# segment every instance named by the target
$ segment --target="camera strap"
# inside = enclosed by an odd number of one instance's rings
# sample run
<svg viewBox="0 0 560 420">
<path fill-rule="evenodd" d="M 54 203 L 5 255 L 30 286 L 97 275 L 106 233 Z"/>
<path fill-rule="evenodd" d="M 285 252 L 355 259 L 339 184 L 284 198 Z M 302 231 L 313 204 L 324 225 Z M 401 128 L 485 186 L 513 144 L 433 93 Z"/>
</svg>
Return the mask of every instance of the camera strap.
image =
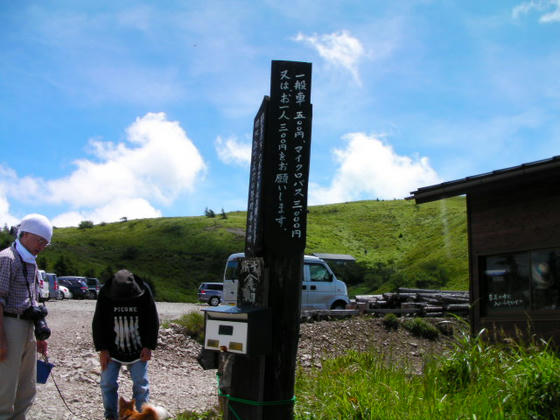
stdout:
<svg viewBox="0 0 560 420">
<path fill-rule="evenodd" d="M 33 306 L 33 298 L 30 285 L 28 281 L 28 271 L 26 265 L 26 264 L 21 256 L 18 251 L 18 256 L 20 260 L 21 265 L 23 274 L 26 282 L 28 292 L 30 299 L 30 305 Z M 35 270 L 33 285 L 36 286 L 36 285 L 37 270 Z M 35 293 L 36 297 L 36 301 L 38 302 L 37 296 Z"/>
</svg>

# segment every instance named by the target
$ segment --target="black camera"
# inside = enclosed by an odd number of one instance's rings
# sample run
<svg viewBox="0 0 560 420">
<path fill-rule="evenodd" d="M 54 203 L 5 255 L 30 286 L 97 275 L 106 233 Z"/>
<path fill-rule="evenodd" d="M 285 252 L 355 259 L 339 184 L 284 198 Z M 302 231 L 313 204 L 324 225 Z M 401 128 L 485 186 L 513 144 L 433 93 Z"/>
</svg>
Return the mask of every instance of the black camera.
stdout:
<svg viewBox="0 0 560 420">
<path fill-rule="evenodd" d="M 48 313 L 46 306 L 43 305 L 39 306 L 31 306 L 25 310 L 22 314 L 22 319 L 30 320 L 33 321 L 35 328 L 35 336 L 37 340 L 45 340 L 49 338 L 51 334 L 51 331 L 47 325 L 45 318 Z"/>
</svg>

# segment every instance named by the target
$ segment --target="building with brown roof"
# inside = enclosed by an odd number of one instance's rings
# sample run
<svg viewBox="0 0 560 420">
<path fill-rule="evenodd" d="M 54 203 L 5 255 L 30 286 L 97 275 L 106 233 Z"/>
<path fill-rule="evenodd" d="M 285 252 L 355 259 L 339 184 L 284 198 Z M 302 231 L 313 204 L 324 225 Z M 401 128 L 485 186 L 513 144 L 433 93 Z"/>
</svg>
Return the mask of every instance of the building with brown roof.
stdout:
<svg viewBox="0 0 560 420">
<path fill-rule="evenodd" d="M 411 193 L 417 204 L 466 194 L 471 308 L 471 329 L 474 334 L 486 327 L 491 333 L 504 333 L 508 336 L 515 336 L 518 331 L 546 339 L 552 338 L 560 344 L 560 155 L 551 158 L 436 185 L 421 188 Z"/>
</svg>

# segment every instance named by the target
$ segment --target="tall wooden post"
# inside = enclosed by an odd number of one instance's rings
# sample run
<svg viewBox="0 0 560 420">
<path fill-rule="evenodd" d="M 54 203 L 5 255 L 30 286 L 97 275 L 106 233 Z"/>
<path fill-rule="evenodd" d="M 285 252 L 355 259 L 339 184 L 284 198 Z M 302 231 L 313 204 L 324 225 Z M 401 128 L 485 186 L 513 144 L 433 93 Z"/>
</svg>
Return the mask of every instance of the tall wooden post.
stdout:
<svg viewBox="0 0 560 420">
<path fill-rule="evenodd" d="M 252 162 L 247 219 L 246 256 L 252 262 L 261 261 L 262 276 L 250 276 L 251 288 L 255 293 L 249 293 L 248 277 L 240 278 L 239 293 L 243 289 L 249 297 L 238 300 L 238 305 L 269 308 L 272 315 L 272 340 L 270 353 L 265 355 L 233 356 L 228 381 L 231 385 L 228 390 L 233 399 L 229 401 L 230 408 L 224 407 L 224 419 L 248 419 L 284 420 L 293 418 L 293 403 L 301 302 L 301 285 L 303 265 L 303 255 L 306 241 L 307 199 L 311 137 L 312 105 L 310 101 L 311 89 L 311 63 L 280 61 L 272 61 L 270 97 L 265 97 L 254 122 Z"/>
</svg>

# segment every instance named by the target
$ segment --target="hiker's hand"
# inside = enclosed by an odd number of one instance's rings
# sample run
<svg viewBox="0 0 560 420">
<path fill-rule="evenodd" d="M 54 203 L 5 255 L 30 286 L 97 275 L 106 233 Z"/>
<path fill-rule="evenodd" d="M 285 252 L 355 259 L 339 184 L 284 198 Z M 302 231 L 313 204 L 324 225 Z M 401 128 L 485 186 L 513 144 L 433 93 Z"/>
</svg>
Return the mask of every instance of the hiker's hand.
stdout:
<svg viewBox="0 0 560 420">
<path fill-rule="evenodd" d="M 151 358 L 151 349 L 147 348 L 144 347 L 141 352 L 140 355 L 140 357 L 141 361 L 145 362 L 150 360 Z"/>
<path fill-rule="evenodd" d="M 47 357 L 48 345 L 46 340 L 38 340 L 37 343 L 37 352 Z"/>
<path fill-rule="evenodd" d="M 110 360 L 110 355 L 108 350 L 102 350 L 100 353 L 99 358 L 100 356 L 101 371 L 104 371 L 107 367 Z"/>
</svg>

